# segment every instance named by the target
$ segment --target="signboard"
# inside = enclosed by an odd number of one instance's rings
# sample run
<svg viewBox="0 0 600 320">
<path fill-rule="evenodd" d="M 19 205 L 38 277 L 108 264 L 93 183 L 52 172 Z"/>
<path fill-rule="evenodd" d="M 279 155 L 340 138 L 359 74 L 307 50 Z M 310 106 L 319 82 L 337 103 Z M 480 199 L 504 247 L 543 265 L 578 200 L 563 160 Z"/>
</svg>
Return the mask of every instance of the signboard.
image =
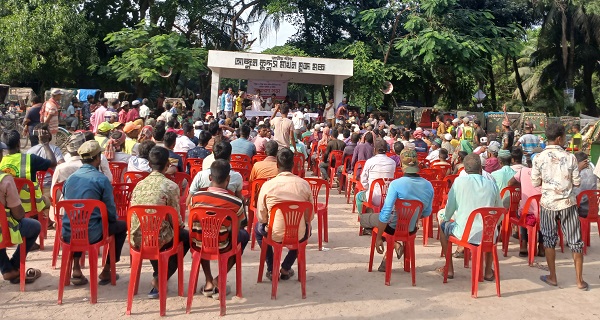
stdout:
<svg viewBox="0 0 600 320">
<path fill-rule="evenodd" d="M 246 94 L 255 94 L 257 89 L 261 91 L 261 96 L 265 99 L 269 97 L 274 93 L 276 94 L 276 99 L 283 100 L 287 94 L 287 89 L 288 81 L 279 81 L 257 80 L 249 80 Z"/>
<path fill-rule="evenodd" d="M 280 71 L 297 72 L 301 73 L 305 71 L 315 71 L 322 72 L 326 71 L 326 63 L 311 62 L 306 59 L 303 59 L 299 57 L 281 56 L 274 56 L 267 59 L 239 58 L 234 58 L 235 66 L 242 67 L 242 66 L 246 69 L 254 69 L 270 71 Z"/>
</svg>

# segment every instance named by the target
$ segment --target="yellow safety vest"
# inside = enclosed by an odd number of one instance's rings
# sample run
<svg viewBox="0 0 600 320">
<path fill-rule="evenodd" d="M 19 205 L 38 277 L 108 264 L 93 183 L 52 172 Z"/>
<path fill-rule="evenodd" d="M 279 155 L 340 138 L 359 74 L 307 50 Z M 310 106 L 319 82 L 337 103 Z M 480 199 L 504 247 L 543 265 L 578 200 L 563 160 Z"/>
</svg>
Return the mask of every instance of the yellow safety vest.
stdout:
<svg viewBox="0 0 600 320">
<path fill-rule="evenodd" d="M 468 126 L 465 126 L 464 128 L 463 126 L 461 140 L 466 140 L 470 142 L 473 142 L 474 135 L 474 131 L 472 127 Z"/>
<path fill-rule="evenodd" d="M 100 145 L 100 146 L 104 148 L 107 144 L 109 140 L 109 138 L 104 136 L 99 135 L 95 135 L 94 138 Z"/>
<path fill-rule="evenodd" d="M 11 241 L 11 243 L 16 244 L 20 244 L 23 242 L 22 239 L 18 225 L 19 223 L 11 216 L 10 215 L 10 210 L 9 208 L 5 208 L 6 211 L 9 230 Z M 9 174 L 5 173 L 0 173 L 0 181 L 1 181 Z M 2 230 L 0 230 L 0 242 L 4 241 L 3 240 L 2 234 Z"/>
<path fill-rule="evenodd" d="M 5 155 L 0 163 L 0 170 L 17 178 L 24 178 L 33 181 L 31 174 L 31 166 L 30 161 L 32 155 L 20 153 L 16 153 L 11 155 Z M 29 212 L 32 210 L 29 190 L 25 187 L 20 192 L 20 196 L 23 208 L 25 212 Z M 35 192 L 35 196 L 37 211 L 39 212 L 45 208 L 45 204 L 42 198 L 42 192 L 37 182 L 34 182 Z"/>
<path fill-rule="evenodd" d="M 129 138 L 126 138 L 125 143 L 125 150 L 122 151 L 130 155 L 132 155 L 132 152 L 134 147 L 137 143 L 137 141 L 133 139 Z"/>
</svg>

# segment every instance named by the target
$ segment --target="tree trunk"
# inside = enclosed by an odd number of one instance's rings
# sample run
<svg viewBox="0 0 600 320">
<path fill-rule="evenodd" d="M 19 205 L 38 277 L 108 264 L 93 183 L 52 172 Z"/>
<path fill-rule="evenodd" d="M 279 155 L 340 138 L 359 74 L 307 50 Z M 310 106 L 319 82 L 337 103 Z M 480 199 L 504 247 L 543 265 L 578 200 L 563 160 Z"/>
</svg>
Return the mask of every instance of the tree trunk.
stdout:
<svg viewBox="0 0 600 320">
<path fill-rule="evenodd" d="M 489 55 L 489 62 L 488 66 L 490 86 L 490 98 L 493 108 L 496 109 L 497 105 L 497 100 L 495 82 L 494 74 L 493 70 L 492 57 L 493 56 Z"/>
<path fill-rule="evenodd" d="M 517 85 L 521 98 L 522 101 L 525 106 L 527 106 L 527 97 L 524 91 L 523 85 L 522 84 L 522 80 L 520 75 L 516 57 L 513 56 L 512 59 L 513 67 L 515 74 L 515 78 Z"/>
<path fill-rule="evenodd" d="M 592 85 L 593 85 L 592 80 L 593 75 L 595 66 L 595 61 L 589 61 L 583 64 L 583 94 L 586 111 L 587 115 L 595 117 L 598 117 L 599 113 L 594 97 Z"/>
<path fill-rule="evenodd" d="M 568 65 L 567 80 L 567 84 L 569 88 L 573 88 L 574 84 L 574 77 L 575 69 L 574 62 L 575 52 L 574 54 L 575 48 L 575 28 L 573 19 L 572 18 L 569 24 L 569 33 L 570 31 L 569 38 L 569 52 L 568 54 L 569 58 Z"/>
<path fill-rule="evenodd" d="M 566 77 L 568 73 L 568 59 L 569 51 L 567 37 L 567 8 L 567 4 L 561 0 L 558 4 L 559 8 L 561 12 L 561 40 L 562 62 L 563 70 Z M 569 86 L 569 84 L 566 85 Z"/>
</svg>

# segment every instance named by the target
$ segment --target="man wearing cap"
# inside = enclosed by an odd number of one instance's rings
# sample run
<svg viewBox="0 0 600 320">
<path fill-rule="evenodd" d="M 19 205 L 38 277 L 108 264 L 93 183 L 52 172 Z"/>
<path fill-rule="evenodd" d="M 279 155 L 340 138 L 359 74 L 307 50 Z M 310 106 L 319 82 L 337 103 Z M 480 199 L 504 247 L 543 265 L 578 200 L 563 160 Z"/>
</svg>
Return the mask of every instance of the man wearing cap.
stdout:
<svg viewBox="0 0 600 320">
<path fill-rule="evenodd" d="M 452 235 L 459 239 L 461 239 L 467 225 L 467 221 L 472 212 L 476 209 L 484 207 L 501 207 L 500 194 L 498 189 L 495 183 L 483 177 L 480 157 L 473 153 L 466 156 L 463 162 L 466 174 L 464 177 L 460 176 L 454 182 L 449 192 L 447 204 L 445 209 L 439 213 L 438 218 L 441 223 L 441 233 L 440 240 L 442 247 L 442 252 L 445 252 L 448 244 L 448 237 Z M 474 220 L 467 242 L 477 245 L 481 243 L 483 228 L 482 219 L 479 217 Z M 492 254 L 490 252 L 485 254 L 485 264 L 484 279 L 487 281 L 494 281 L 494 274 L 492 268 Z M 452 255 L 446 258 L 449 259 L 448 270 L 448 279 L 454 279 L 454 270 L 452 262 Z M 437 272 L 443 272 L 445 267 L 437 268 Z"/>
<path fill-rule="evenodd" d="M 0 171 L 0 204 L 6 209 L 6 213 L 1 213 L 7 216 L 9 231 L 10 235 L 6 234 L 4 235 L 0 234 L 0 241 L 5 237 L 10 237 L 12 243 L 20 243 L 23 238 L 25 239 L 25 246 L 26 254 L 30 252 L 34 246 L 41 229 L 40 223 L 36 220 L 24 217 L 26 213 L 22 205 L 18 190 L 15 184 L 14 178 L 9 174 Z M 21 246 L 17 246 L 11 258 L 7 257 L 6 248 L 0 249 L 0 270 L 4 280 L 17 284 L 20 280 L 20 258 Z M 30 267 L 26 272 L 26 282 L 31 283 L 41 276 L 41 271 Z M 7 149 L 7 145 L 0 141 L 0 160 L 2 160 L 2 154 L 3 150 Z"/>
<path fill-rule="evenodd" d="M 449 133 L 445 133 L 441 147 L 447 150 L 449 155 L 453 155 L 455 150 L 454 145 L 453 147 L 451 143 L 452 139 L 452 135 Z"/>
<path fill-rule="evenodd" d="M 98 129 L 101 123 L 105 122 L 105 114 L 107 110 L 108 100 L 109 99 L 103 98 L 98 102 L 100 102 L 100 106 L 94 111 L 90 118 L 90 121 L 92 126 L 92 130 L 95 134 L 98 133 Z"/>
<path fill-rule="evenodd" d="M 51 93 L 51 98 L 45 102 L 40 113 L 42 117 L 41 122 L 48 124 L 51 135 L 55 138 L 58 131 L 59 123 L 59 118 L 60 102 L 63 95 L 63 91 L 59 89 L 54 89 Z"/>
<path fill-rule="evenodd" d="M 500 151 L 500 147 L 498 142 L 496 141 L 492 141 L 487 149 L 487 159 L 486 157 L 485 163 L 484 170 L 490 174 L 495 171 L 501 168 L 500 161 L 499 163 L 498 156 L 498 152 Z"/>
<path fill-rule="evenodd" d="M 523 163 L 529 163 L 531 158 L 531 154 L 533 153 L 533 149 L 540 146 L 540 140 L 538 136 L 533 134 L 532 133 L 534 126 L 532 122 L 527 119 L 524 124 L 524 135 L 522 135 L 514 145 L 517 146 L 521 146 L 524 154 Z"/>
<path fill-rule="evenodd" d="M 57 165 L 52 176 L 51 190 L 57 182 L 58 183 L 68 180 L 66 179 L 79 169 L 83 164 L 79 155 L 77 151 L 82 144 L 86 141 L 83 133 L 74 133 L 68 138 L 66 149 L 70 156 L 65 162 Z M 110 177 L 106 177 L 112 180 L 112 175 Z"/>
<path fill-rule="evenodd" d="M 376 139 L 374 142 L 374 151 L 376 154 L 371 158 L 366 161 L 361 174 L 360 179 L 363 190 L 356 194 L 356 202 L 357 208 L 361 222 L 361 226 L 365 229 L 363 234 L 370 234 L 370 229 L 377 225 L 373 224 L 371 220 L 362 221 L 362 215 L 366 212 L 363 208 L 363 202 L 369 202 L 375 206 L 379 206 L 382 201 L 381 196 L 381 191 L 379 188 L 375 188 L 373 194 L 373 198 L 369 199 L 370 188 L 374 180 L 381 178 L 388 179 L 393 179 L 395 173 L 396 165 L 395 161 L 386 155 L 387 145 L 383 139 Z"/>
<path fill-rule="evenodd" d="M 114 236 L 115 244 L 115 263 L 120 260 L 121 252 L 127 233 L 127 226 L 126 222 L 118 220 L 111 182 L 99 170 L 103 149 L 97 141 L 91 140 L 82 144 L 78 151 L 83 165 L 65 181 L 63 188 L 63 196 L 66 200 L 89 199 L 100 200 L 105 204 L 108 215 L 108 234 Z M 102 240 L 103 232 L 102 218 L 99 209 L 95 208 L 89 220 L 88 233 L 88 239 L 90 243 L 95 243 Z M 82 285 L 88 283 L 87 279 L 83 275 L 79 262 L 81 256 L 81 252 L 74 252 L 73 265 L 71 282 L 75 285 Z M 107 256 L 106 263 L 102 271 L 99 275 L 100 285 L 105 285 L 110 283 L 110 255 Z M 62 235 L 65 242 L 69 243 L 71 235 L 70 218 L 64 214 L 62 224 Z"/>
<path fill-rule="evenodd" d="M 201 96 L 200 94 L 196 94 L 196 99 L 195 99 L 192 107 L 193 111 L 193 118 L 194 120 L 198 120 L 201 119 L 202 110 L 203 110 L 205 106 L 205 103 L 202 98 L 201 100 Z"/>
<path fill-rule="evenodd" d="M 415 147 L 416 152 L 420 153 L 424 153 L 428 152 L 428 146 L 426 142 L 423 139 L 424 132 L 423 131 L 419 126 L 413 133 L 413 135 L 414 141 L 412 141 Z"/>
<path fill-rule="evenodd" d="M 463 123 L 459 128 L 458 136 L 460 140 L 464 140 L 467 141 L 472 144 L 473 142 L 474 136 L 474 132 L 473 127 L 470 126 L 470 118 L 469 118 L 465 116 L 463 119 Z"/>
<path fill-rule="evenodd" d="M 134 100 L 131 104 L 132 107 L 129 110 L 127 114 L 127 122 L 132 121 L 132 122 L 140 118 L 139 110 L 140 102 L 139 100 Z"/>
<path fill-rule="evenodd" d="M 459 123 L 459 119 L 457 118 L 455 118 L 450 121 L 451 120 L 446 120 L 446 128 L 447 126 L 446 132 L 448 133 L 452 133 L 452 131 L 454 131 L 456 132 L 457 127 Z"/>
<path fill-rule="evenodd" d="M 125 140 L 125 145 L 124 152 L 128 154 L 133 155 L 137 144 L 138 144 L 137 139 L 139 135 L 142 126 L 138 123 L 130 121 L 125 124 L 123 131 L 127 136 Z"/>
<path fill-rule="evenodd" d="M 442 142 L 440 138 L 435 138 L 431 145 L 431 150 L 429 154 L 426 158 L 426 160 L 431 161 L 439 160 L 439 151 L 441 147 Z"/>
<path fill-rule="evenodd" d="M 118 113 L 118 122 L 123 124 L 127 122 L 127 116 L 129 109 L 129 102 L 127 101 L 123 101 L 125 102 L 122 102 L 120 110 Z"/>
<path fill-rule="evenodd" d="M 111 131 L 114 129 L 113 125 L 107 122 L 101 122 L 97 128 L 97 132 L 94 138 L 100 145 L 102 147 L 104 147 L 108 142 Z"/>
<path fill-rule="evenodd" d="M 397 222 L 397 213 L 395 210 L 395 204 L 397 200 L 415 200 L 420 201 L 423 205 L 423 209 L 420 217 L 425 218 L 431 215 L 434 191 L 431 183 L 418 175 L 419 169 L 417 154 L 414 150 L 410 150 L 406 149 L 401 152 L 402 166 L 404 176 L 391 182 L 382 208 L 380 214 L 370 214 L 361 216 L 361 225 L 369 224 L 378 228 L 376 240 L 376 248 L 378 253 L 383 254 L 384 250 L 382 235 L 384 231 L 389 234 L 394 234 Z M 414 214 L 411 220 L 408 228 L 410 233 L 416 232 L 418 223 L 417 218 L 418 214 Z M 404 251 L 401 243 L 395 243 L 397 258 L 400 259 Z M 378 269 L 381 272 L 385 272 L 385 256 Z M 367 220 L 364 224 L 362 220 Z"/>
<path fill-rule="evenodd" d="M 148 104 L 148 100 L 149 99 L 146 98 L 142 99 L 142 103 L 140 107 L 139 108 L 139 115 L 142 119 L 147 120 L 150 115 L 150 110 L 147 104 Z"/>
</svg>

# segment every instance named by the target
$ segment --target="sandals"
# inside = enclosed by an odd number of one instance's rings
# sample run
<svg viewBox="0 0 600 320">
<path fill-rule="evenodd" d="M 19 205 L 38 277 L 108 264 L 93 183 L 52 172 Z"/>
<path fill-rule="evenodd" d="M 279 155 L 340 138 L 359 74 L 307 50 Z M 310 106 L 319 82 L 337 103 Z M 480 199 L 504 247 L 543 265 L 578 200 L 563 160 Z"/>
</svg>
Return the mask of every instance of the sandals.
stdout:
<svg viewBox="0 0 600 320">
<path fill-rule="evenodd" d="M 83 276 L 79 277 L 72 277 L 71 279 L 71 283 L 76 286 L 80 286 L 85 285 L 89 283 L 88 279 Z"/>
<path fill-rule="evenodd" d="M 280 279 L 283 280 L 288 280 L 293 276 L 294 276 L 295 273 L 293 269 L 290 269 L 288 272 L 288 274 L 283 274 L 281 273 Z"/>
<path fill-rule="evenodd" d="M 205 287 L 206 287 L 206 283 L 202 288 L 202 294 L 206 297 L 212 297 L 214 293 L 214 287 L 211 289 L 206 290 Z"/>
<path fill-rule="evenodd" d="M 215 286 L 212 291 L 212 298 L 215 300 L 219 300 L 220 294 L 217 286 Z M 231 287 L 228 285 L 226 285 L 226 296 L 230 294 L 231 292 Z"/>
<path fill-rule="evenodd" d="M 457 252 L 456 250 L 453 254 L 453 257 L 459 259 L 464 258 L 464 252 L 465 251 L 461 252 L 457 250 Z"/>
<path fill-rule="evenodd" d="M 30 284 L 34 282 L 39 278 L 40 278 L 42 274 L 40 270 L 38 269 L 32 268 L 28 268 L 25 274 L 25 282 L 26 284 Z M 9 280 L 8 281 L 12 284 L 20 284 L 20 276 L 17 275 L 17 276 Z"/>
<path fill-rule="evenodd" d="M 398 260 L 400 260 L 404 253 L 404 247 L 401 243 L 400 246 L 397 248 L 395 248 L 396 255 Z"/>
<path fill-rule="evenodd" d="M 579 290 L 585 291 L 589 291 L 589 285 L 588 283 L 584 281 L 582 284 L 583 284 L 583 287 L 578 287 Z"/>
<path fill-rule="evenodd" d="M 383 260 L 382 261 L 379 267 L 378 266 L 378 271 L 381 272 L 386 272 L 386 262 L 387 261 Z"/>
<path fill-rule="evenodd" d="M 442 275 L 443 277 L 445 270 L 445 266 L 440 266 L 442 267 L 438 267 L 435 271 Z M 454 279 L 454 275 L 452 275 L 448 274 L 447 279 Z"/>
<path fill-rule="evenodd" d="M 103 286 L 107 285 L 111 283 L 111 279 L 110 278 L 108 279 L 99 279 L 99 280 L 98 284 L 102 286 Z M 119 274 L 116 274 L 116 280 L 119 280 Z"/>
<path fill-rule="evenodd" d="M 553 283 L 555 284 L 549 282 L 548 279 L 549 276 L 547 275 L 542 275 L 544 276 L 540 276 L 540 280 L 545 283 L 551 286 L 555 286 L 556 288 L 557 284 Z"/>
</svg>

